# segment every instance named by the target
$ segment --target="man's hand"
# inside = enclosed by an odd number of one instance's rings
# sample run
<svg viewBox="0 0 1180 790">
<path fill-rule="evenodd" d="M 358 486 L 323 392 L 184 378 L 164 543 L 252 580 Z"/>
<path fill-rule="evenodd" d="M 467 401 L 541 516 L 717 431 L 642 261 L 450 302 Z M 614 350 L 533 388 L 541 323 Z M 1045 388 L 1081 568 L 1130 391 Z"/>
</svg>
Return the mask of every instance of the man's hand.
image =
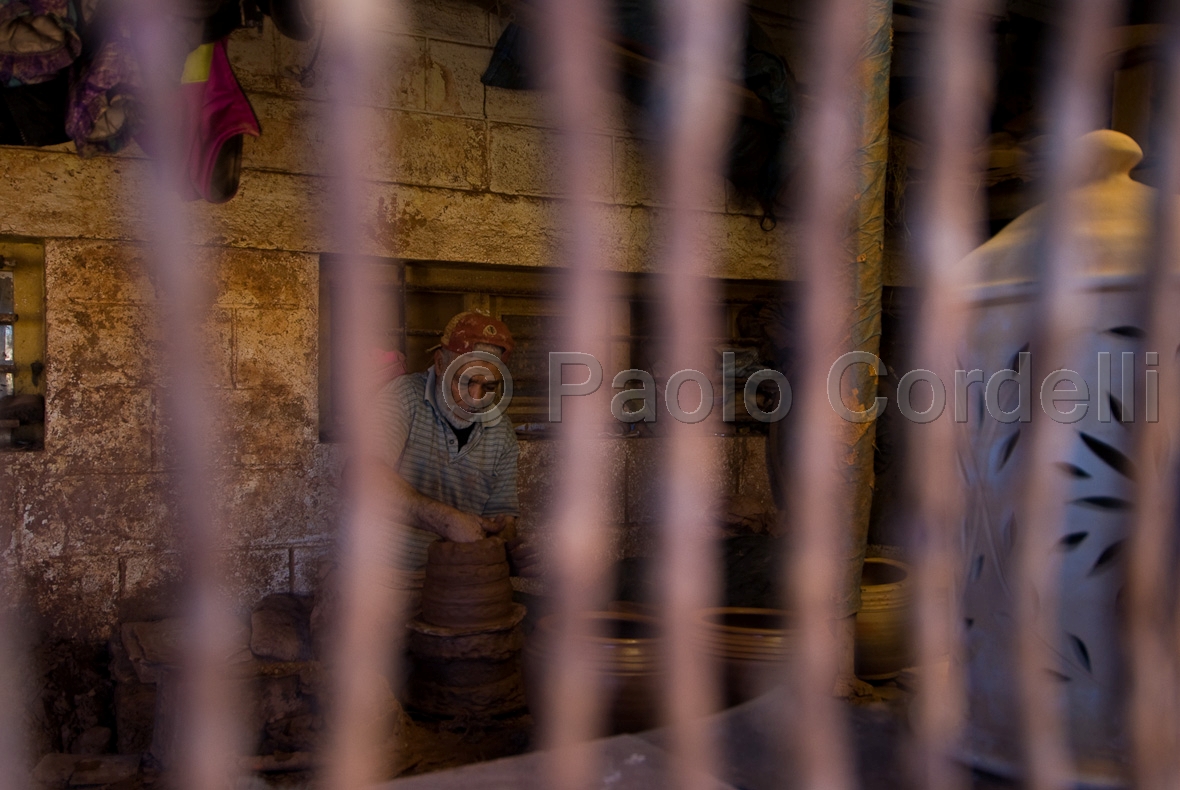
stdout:
<svg viewBox="0 0 1180 790">
<path fill-rule="evenodd" d="M 515 538 L 505 543 L 509 553 L 510 565 L 514 575 L 532 578 L 542 576 L 541 552 L 533 545 L 526 542 L 521 538 Z"/>
<path fill-rule="evenodd" d="M 441 536 L 448 540 L 461 543 L 478 541 L 487 537 L 485 530 L 489 524 L 479 516 L 456 510 L 444 521 Z"/>
<path fill-rule="evenodd" d="M 504 515 L 502 514 L 484 517 L 485 527 L 489 534 L 498 534 L 507 541 L 512 541 L 515 537 L 515 531 L 516 517 L 511 515 Z"/>
</svg>

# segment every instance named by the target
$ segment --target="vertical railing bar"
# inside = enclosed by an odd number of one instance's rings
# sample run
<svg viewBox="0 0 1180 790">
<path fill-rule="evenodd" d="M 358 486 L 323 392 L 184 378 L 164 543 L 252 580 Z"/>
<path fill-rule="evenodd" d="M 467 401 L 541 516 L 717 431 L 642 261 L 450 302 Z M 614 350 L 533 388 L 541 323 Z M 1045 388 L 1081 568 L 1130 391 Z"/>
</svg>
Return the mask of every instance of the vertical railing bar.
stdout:
<svg viewBox="0 0 1180 790">
<path fill-rule="evenodd" d="M 668 0 L 661 7 L 667 63 L 667 114 L 662 120 L 666 143 L 659 169 L 663 202 L 669 205 L 657 269 L 662 274 L 659 311 L 662 329 L 666 332 L 667 375 L 689 368 L 708 373 L 718 367 L 709 339 L 715 337 L 710 275 L 713 264 L 707 252 L 711 226 L 702 208 L 720 183 L 727 141 L 736 117 L 735 94 L 728 81 L 736 71 L 740 6 L 732 0 Z M 707 776 L 716 763 L 716 747 L 708 738 L 703 719 L 719 700 L 716 668 L 698 645 L 695 618 L 700 610 L 715 604 L 718 585 L 713 522 L 709 514 L 713 491 L 710 468 L 717 451 L 710 435 L 719 418 L 715 415 L 694 425 L 669 418 L 667 455 L 663 461 L 660 583 L 667 644 L 663 707 L 670 726 L 673 758 L 668 785 L 686 790 L 710 786 Z"/>
<path fill-rule="evenodd" d="M 332 99 L 325 107 L 331 171 L 328 220 L 333 224 L 326 236 L 341 254 L 334 259 L 333 278 L 346 309 L 333 312 L 342 383 L 341 433 L 350 468 L 343 489 L 339 551 L 339 619 L 337 639 L 331 659 L 332 701 L 324 776 L 325 786 L 338 790 L 364 787 L 379 778 L 383 760 L 389 759 L 383 694 L 377 692 L 383 677 L 396 675 L 403 633 L 399 616 L 403 607 L 388 562 L 388 542 L 398 538 L 391 530 L 397 503 L 393 501 L 381 442 L 385 433 L 372 405 L 379 385 L 369 357 L 371 349 L 385 347 L 380 328 L 397 324 L 396 306 L 384 299 L 373 261 L 364 257 L 366 242 L 373 232 L 366 221 L 375 217 L 372 183 L 366 178 L 376 135 L 367 106 L 372 106 L 384 65 L 377 30 L 396 31 L 402 20 L 397 3 L 374 0 L 338 0 L 322 21 Z"/>
<path fill-rule="evenodd" d="M 785 733 L 800 787 L 845 790 L 855 785 L 847 730 L 834 694 L 839 669 L 844 662 L 835 628 L 844 563 L 839 555 L 841 532 L 849 529 L 852 509 L 841 471 L 837 446 L 844 427 L 823 396 L 828 371 L 850 338 L 853 288 L 848 270 L 854 256 L 847 250 L 858 139 L 856 92 L 848 89 L 856 72 L 867 15 L 862 0 L 833 0 L 822 5 L 810 54 L 815 76 L 810 114 L 802 120 L 799 229 L 800 277 L 805 283 L 800 325 L 801 375 L 796 397 L 801 412 L 798 451 L 791 467 L 798 470 L 788 482 L 800 507 L 792 521 L 794 538 L 786 569 L 789 608 L 797 618 L 796 654 L 787 683 L 795 690 L 796 709 Z"/>
<path fill-rule="evenodd" d="M 978 243 L 976 230 L 982 208 L 977 189 L 979 175 L 974 153 L 986 130 L 989 93 L 984 87 L 989 73 L 987 14 L 995 4 L 992 0 L 948 0 L 938 11 L 924 67 L 929 99 L 925 109 L 926 127 L 933 131 L 930 149 L 930 176 L 920 203 L 917 258 L 923 292 L 912 332 L 915 364 L 932 369 L 943 383 L 954 381 L 958 348 L 967 336 L 967 313 L 963 298 L 966 274 L 959 263 Z M 915 497 L 914 551 L 915 641 L 921 674 L 915 703 L 919 785 L 934 790 L 952 790 L 966 786 L 965 771 L 954 759 L 965 707 L 956 580 L 959 554 L 954 547 L 964 515 L 964 481 L 959 478 L 957 457 L 963 438 L 951 414 L 945 412 L 929 424 L 910 426 L 906 493 Z M 948 672 L 937 671 L 944 660 Z"/>
<path fill-rule="evenodd" d="M 606 459 L 599 436 L 609 415 L 603 396 L 610 393 L 606 382 L 593 396 L 565 399 L 562 415 L 558 495 L 552 519 L 552 588 L 557 627 L 552 662 L 546 662 L 544 725 L 544 743 L 554 751 L 546 766 L 552 786 L 571 789 L 589 787 L 596 767 L 591 750 L 574 747 L 598 734 L 603 711 L 601 687 L 592 651 L 585 650 L 592 623 L 583 615 L 606 604 L 602 567 L 609 538 L 605 508 Z M 565 316 L 562 337 L 568 350 L 591 354 L 601 362 L 608 360 L 605 321 L 610 309 L 601 261 L 601 229 L 594 206 L 596 175 L 604 165 L 595 155 L 594 134 L 607 110 L 604 93 L 606 28 L 602 4 L 596 0 L 550 0 L 541 5 L 539 17 L 543 61 L 552 77 L 547 96 L 560 132 L 558 160 L 563 162 L 561 193 L 569 197 L 561 206 L 568 233 L 562 254 L 568 266 L 562 294 Z"/>
<path fill-rule="evenodd" d="M 156 161 L 155 176 L 145 192 L 145 216 L 160 293 L 157 319 L 162 335 L 165 411 L 170 415 L 177 461 L 173 477 L 177 489 L 179 529 L 185 575 L 184 625 L 175 709 L 178 719 L 177 740 L 164 745 L 177 786 L 203 789 L 228 786 L 237 772 L 238 728 L 227 669 L 232 646 L 233 621 L 220 582 L 222 535 L 211 503 L 217 501 L 212 469 L 214 427 L 205 361 L 208 356 L 204 328 L 211 292 L 204 267 L 195 264 L 187 248 L 188 222 L 180 197 L 185 158 L 179 120 L 175 108 L 185 53 L 175 23 L 176 2 L 134 3 L 135 42 L 141 62 L 147 111 L 147 132 Z"/>
<path fill-rule="evenodd" d="M 1163 95 L 1158 122 L 1152 126 L 1152 141 L 1161 172 L 1143 291 L 1143 313 L 1147 333 L 1144 350 L 1160 352 L 1159 385 L 1159 423 L 1135 422 L 1132 453 L 1140 475 L 1135 514 L 1130 530 L 1127 587 L 1130 686 L 1128 720 L 1133 737 L 1134 785 L 1144 790 L 1175 788 L 1180 780 L 1176 740 L 1179 735 L 1177 688 L 1177 632 L 1172 619 L 1177 597 L 1174 527 L 1178 503 L 1176 488 L 1180 475 L 1179 433 L 1180 417 L 1173 399 L 1180 390 L 1180 375 L 1171 346 L 1180 335 L 1179 315 L 1169 306 L 1177 284 L 1175 265 L 1178 251 L 1174 231 L 1177 203 L 1175 196 L 1180 189 L 1180 71 L 1180 4 L 1170 3 L 1163 53 Z"/>
<path fill-rule="evenodd" d="M 25 703 L 21 693 L 23 688 L 20 667 L 28 658 L 23 649 L 24 639 L 16 614 L 17 601 L 15 580 L 4 565 L 0 565 L 0 653 L 0 765 L 12 767 L 0 773 L 0 790 L 23 790 L 29 785 L 24 770 L 27 766 L 26 737 L 22 729 L 25 724 L 22 714 Z M 7 469 L 0 469 L 0 492 L 10 481 L 3 479 L 9 474 Z"/>
<path fill-rule="evenodd" d="M 1098 98 L 1102 75 L 1105 38 L 1112 26 L 1116 3 L 1111 0 L 1080 0 L 1068 6 L 1059 43 L 1063 55 L 1054 75 L 1050 103 L 1050 137 L 1054 142 L 1049 154 L 1044 228 L 1040 244 L 1040 293 L 1029 344 L 1035 371 L 1068 356 L 1077 341 L 1071 335 L 1074 316 L 1078 314 L 1077 285 L 1070 269 L 1076 222 L 1067 193 L 1081 181 L 1084 151 L 1080 137 L 1100 125 Z M 1029 786 L 1034 790 L 1059 790 L 1068 784 L 1069 759 L 1062 719 L 1060 691 L 1047 669 L 1052 666 L 1052 649 L 1036 634 L 1036 622 L 1056 623 L 1060 565 L 1056 554 L 1042 552 L 1034 539 L 1057 527 L 1066 513 L 1063 477 L 1055 472 L 1054 462 L 1066 453 L 1067 431 L 1044 430 L 1048 420 L 1034 418 L 1028 426 L 1030 453 L 1016 520 L 1027 527 L 1016 536 L 1017 669 L 1023 728 L 1029 759 Z"/>
</svg>

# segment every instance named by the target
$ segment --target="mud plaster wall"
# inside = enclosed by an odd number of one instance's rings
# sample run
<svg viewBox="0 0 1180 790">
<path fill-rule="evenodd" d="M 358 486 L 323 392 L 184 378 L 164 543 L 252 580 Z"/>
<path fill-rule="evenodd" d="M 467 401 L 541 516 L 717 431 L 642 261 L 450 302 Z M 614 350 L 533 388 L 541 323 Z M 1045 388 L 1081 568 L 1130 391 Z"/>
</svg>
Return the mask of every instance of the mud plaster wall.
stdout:
<svg viewBox="0 0 1180 790">
<path fill-rule="evenodd" d="M 103 639 L 121 618 L 155 616 L 169 605 L 165 592 L 181 566 L 167 482 L 171 465 L 153 344 L 157 293 L 148 272 L 142 215 L 149 164 L 136 146 L 116 157 L 80 158 L 66 145 L 55 149 L 0 148 L 0 235 L 40 239 L 45 244 L 47 291 L 47 434 L 44 452 L 0 454 L 0 563 L 23 584 L 28 605 L 49 637 Z M 317 117 L 332 89 L 321 76 L 310 88 L 299 85 L 291 71 L 310 62 L 312 47 L 281 38 L 269 23 L 262 32 L 240 31 L 231 38 L 229 55 L 261 121 L 263 136 L 246 140 L 241 193 L 227 205 L 190 205 L 197 265 L 207 265 L 216 290 L 209 328 L 215 364 L 209 374 L 221 423 L 232 430 L 219 456 L 230 592 L 242 607 L 270 591 L 310 592 L 319 561 L 330 552 L 336 501 L 337 447 L 317 442 L 317 260 L 325 245 L 319 217 L 325 214 L 324 139 Z M 391 81 L 371 108 L 378 129 L 389 132 L 374 142 L 372 176 L 380 185 L 369 209 L 367 247 L 377 255 L 514 265 L 551 266 L 561 231 L 554 193 L 557 164 L 546 150 L 552 139 L 538 94 L 485 88 L 478 80 L 504 21 L 461 0 L 412 0 L 406 35 L 385 34 L 400 53 L 390 67 Z M 619 103 L 595 139 L 605 166 L 599 189 L 607 265 L 623 271 L 649 267 L 658 205 L 639 141 Z M 785 225 L 770 234 L 759 229 L 756 209 L 719 182 L 706 207 L 719 232 L 711 246 L 717 274 L 733 277 L 775 277 L 791 253 Z M 658 441 L 617 442 L 608 447 L 617 479 L 611 511 L 617 524 L 640 525 L 652 520 L 650 487 Z M 755 487 L 766 497 L 760 439 L 719 439 L 718 481 L 730 493 Z M 548 498 L 551 444 L 525 444 L 521 472 L 527 530 L 539 530 Z M 623 530 L 620 547 L 642 551 L 643 532 Z"/>
</svg>

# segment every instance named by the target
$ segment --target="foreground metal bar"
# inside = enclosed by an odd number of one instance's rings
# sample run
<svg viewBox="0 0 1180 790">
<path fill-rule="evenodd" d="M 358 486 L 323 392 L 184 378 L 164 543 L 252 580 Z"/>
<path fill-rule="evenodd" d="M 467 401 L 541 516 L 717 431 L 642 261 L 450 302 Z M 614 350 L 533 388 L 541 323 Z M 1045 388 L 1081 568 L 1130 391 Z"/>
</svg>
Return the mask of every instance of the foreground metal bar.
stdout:
<svg viewBox="0 0 1180 790">
<path fill-rule="evenodd" d="M 1116 3 L 1111 0 L 1081 0 L 1071 5 L 1063 20 L 1060 65 L 1054 77 L 1050 106 L 1052 144 L 1050 151 L 1039 279 L 1041 289 L 1029 344 L 1034 362 L 1033 379 L 1039 382 L 1058 360 L 1076 358 L 1069 352 L 1079 342 L 1071 328 L 1080 309 L 1074 262 L 1082 259 L 1073 230 L 1076 224 L 1067 195 L 1072 187 L 1083 182 L 1084 154 L 1079 140 L 1083 134 L 1101 126 L 1100 91 L 1104 74 L 1104 42 L 1113 23 Z M 1053 464 L 1065 455 L 1069 432 L 1052 429 L 1046 414 L 1036 414 L 1029 425 L 1027 441 L 1031 448 L 1016 523 L 1024 526 L 1016 538 L 1016 569 L 1018 680 L 1029 766 L 1029 786 L 1035 790 L 1059 790 L 1067 786 L 1070 764 L 1063 725 L 1061 700 L 1056 682 L 1044 668 L 1051 666 L 1051 647 L 1038 637 L 1035 625 L 1038 619 L 1054 623 L 1058 609 L 1060 564 L 1057 554 L 1040 550 L 1065 515 L 1065 483 Z"/>
<path fill-rule="evenodd" d="M 727 83 L 734 71 L 739 44 L 739 5 L 731 0 L 669 0 L 663 5 L 670 79 L 666 86 L 668 114 L 662 120 L 667 144 L 660 167 L 662 198 L 670 207 L 657 269 L 663 274 L 660 311 L 669 376 L 680 370 L 713 371 L 719 367 L 711 340 L 718 335 L 708 276 L 712 271 L 708 240 L 715 228 L 701 208 L 720 183 L 725 152 L 736 108 Z M 668 418 L 669 440 L 663 465 L 660 581 L 668 654 L 663 690 L 665 714 L 671 728 L 673 761 L 668 785 L 688 790 L 705 787 L 716 759 L 715 746 L 706 736 L 703 719 L 719 702 L 716 666 L 698 646 L 696 614 L 716 602 L 718 585 L 715 531 L 709 512 L 716 493 L 711 482 L 715 451 L 709 428 L 720 421 L 715 408 L 711 417 L 694 423 Z M 687 387 L 681 400 L 686 411 L 693 410 L 695 387 Z M 700 409 L 710 409 L 712 394 L 701 388 Z M 681 393 L 672 393 L 668 399 L 674 403 Z"/>
<path fill-rule="evenodd" d="M 1180 314 L 1174 309 L 1178 249 L 1174 229 L 1180 180 L 1180 82 L 1180 6 L 1174 4 L 1164 46 L 1163 103 L 1154 134 L 1162 173 L 1144 282 L 1144 321 L 1148 331 L 1144 350 L 1159 353 L 1159 422 L 1135 422 L 1135 466 L 1141 471 L 1135 516 L 1130 529 L 1126 603 L 1129 616 L 1129 666 L 1131 678 L 1127 720 L 1133 737 L 1134 785 L 1142 790 L 1163 790 L 1180 785 L 1180 759 L 1175 746 L 1180 736 L 1176 606 L 1178 591 L 1175 575 L 1177 483 L 1180 478 L 1180 413 L 1174 395 L 1180 392 L 1180 371 L 1170 350 L 1180 335 Z"/>
<path fill-rule="evenodd" d="M 585 648 L 590 622 L 583 614 L 603 608 L 609 597 L 603 566 L 609 554 L 605 487 L 607 458 L 600 435 L 609 420 L 610 369 L 602 386 L 593 395 L 567 399 L 562 408 L 558 497 L 551 517 L 552 547 L 550 556 L 557 644 L 549 648 L 554 659 L 546 664 L 543 741 L 552 751 L 544 765 L 552 786 L 572 789 L 592 786 L 597 767 L 593 750 L 576 746 L 601 733 L 604 712 L 594 653 Z M 601 254 L 601 230 L 593 204 L 594 176 L 610 163 L 599 161 L 593 133 L 606 113 L 603 8 L 596 0 L 550 0 L 540 6 L 538 18 L 544 70 L 553 76 L 546 97 L 561 134 L 558 145 L 562 168 L 563 217 L 569 231 L 561 254 L 567 266 L 562 296 L 565 319 L 561 334 L 565 350 L 591 354 L 600 361 L 610 360 L 606 319 L 610 311 Z M 581 380 L 587 368 L 572 367 L 570 380 Z"/>
<path fill-rule="evenodd" d="M 188 224 L 180 196 L 185 157 L 176 106 L 181 68 L 186 54 L 171 13 L 177 4 L 133 3 L 136 43 L 143 68 L 148 130 L 156 160 L 155 177 L 145 190 L 146 229 L 161 296 L 157 319 L 162 338 L 165 410 L 171 419 L 176 462 L 172 480 L 177 492 L 183 569 L 185 573 L 184 628 L 177 692 L 178 730 L 172 743 L 155 745 L 168 755 L 165 768 L 174 775 L 176 786 L 198 790 L 229 786 L 237 772 L 236 757 L 240 742 L 227 664 L 232 648 L 233 619 L 223 591 L 220 560 L 223 538 L 212 503 L 219 500 L 211 471 L 217 433 L 212 416 L 213 395 L 206 376 L 208 352 L 204 329 L 208 306 L 207 274 L 191 257 L 187 242 Z"/>
<path fill-rule="evenodd" d="M 376 216 L 366 169 L 376 132 L 364 107 L 375 97 L 387 53 L 380 52 L 378 30 L 391 31 L 400 21 L 397 5 L 373 0 L 338 0 L 323 24 L 333 100 L 327 107 L 331 146 L 331 232 L 325 234 L 340 253 L 335 274 L 346 309 L 334 316 L 341 355 L 343 445 L 349 459 L 339 541 L 339 623 L 331 671 L 334 692 L 324 782 L 336 790 L 363 787 L 377 779 L 393 745 L 387 741 L 389 694 L 382 687 L 387 672 L 396 677 L 395 663 L 403 636 L 398 597 L 391 584 L 394 570 L 387 566 L 395 505 L 383 483 L 380 443 L 383 434 L 371 406 L 378 385 L 369 360 L 370 349 L 382 348 L 381 327 L 398 324 L 395 306 L 383 302 L 374 264 L 363 256 L 371 229 L 365 219 Z"/>
<path fill-rule="evenodd" d="M 987 13 L 995 4 L 989 0 L 948 0 L 937 12 L 935 31 L 926 61 L 930 100 L 926 109 L 927 128 L 932 130 L 930 175 L 920 207 L 917 263 L 921 273 L 922 299 L 912 330 L 914 353 L 911 367 L 933 370 L 942 382 L 954 381 L 958 348 L 966 336 L 967 307 L 963 300 L 966 273 L 959 263 L 980 241 L 976 230 L 983 210 L 977 195 L 979 178 L 974 154 L 987 129 L 989 68 Z M 921 683 L 914 704 L 918 755 L 915 768 L 920 786 L 934 790 L 952 790 L 966 786 L 965 769 L 953 760 L 965 708 L 958 592 L 959 545 L 964 514 L 965 482 L 960 478 L 958 456 L 963 437 L 950 412 L 945 411 L 930 423 L 909 425 L 907 493 L 915 500 L 913 534 L 916 644 Z"/>
</svg>

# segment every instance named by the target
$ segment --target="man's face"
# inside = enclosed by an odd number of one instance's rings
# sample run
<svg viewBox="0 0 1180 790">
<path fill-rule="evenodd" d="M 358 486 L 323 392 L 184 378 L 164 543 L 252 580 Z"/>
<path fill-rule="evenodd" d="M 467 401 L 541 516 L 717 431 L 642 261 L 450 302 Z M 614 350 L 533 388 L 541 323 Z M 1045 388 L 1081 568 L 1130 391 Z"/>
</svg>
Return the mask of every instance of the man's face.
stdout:
<svg viewBox="0 0 1180 790">
<path fill-rule="evenodd" d="M 458 374 L 450 381 L 451 399 L 456 405 L 471 413 L 481 413 L 493 407 L 498 399 L 503 383 L 502 378 L 494 366 L 488 363 L 476 360 L 459 367 Z M 447 365 L 445 358 L 439 355 L 437 375 L 441 377 L 445 372 Z M 466 389 L 466 397 L 461 394 L 461 384 L 467 374 L 471 374 Z"/>
</svg>

